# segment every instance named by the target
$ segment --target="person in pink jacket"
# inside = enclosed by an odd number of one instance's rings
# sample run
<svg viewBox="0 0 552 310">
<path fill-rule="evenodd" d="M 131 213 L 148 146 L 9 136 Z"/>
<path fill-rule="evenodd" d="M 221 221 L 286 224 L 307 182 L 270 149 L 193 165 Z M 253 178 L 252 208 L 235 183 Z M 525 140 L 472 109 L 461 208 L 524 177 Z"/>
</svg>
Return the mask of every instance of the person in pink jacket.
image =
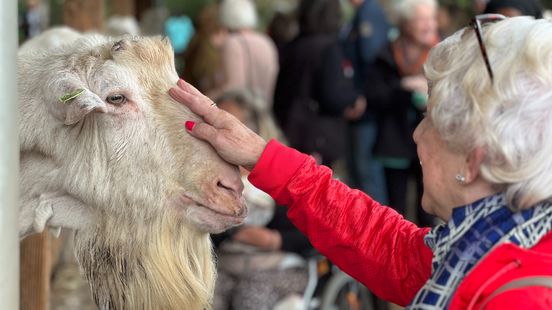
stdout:
<svg viewBox="0 0 552 310">
<path fill-rule="evenodd" d="M 219 6 L 219 20 L 224 37 L 220 51 L 222 71 L 224 75 L 224 82 L 216 88 L 209 91 L 208 95 L 212 98 L 216 98 L 226 92 L 246 89 L 262 99 L 267 110 L 272 107 L 273 98 L 277 75 L 279 68 L 277 47 L 267 34 L 256 30 L 258 18 L 255 1 L 249 0 L 222 0 Z"/>
<path fill-rule="evenodd" d="M 446 222 L 432 229 L 417 227 L 390 208 L 332 178 L 331 170 L 323 166 L 317 166 L 314 159 L 273 140 L 266 142 L 228 114 L 213 106 L 210 100 L 182 80 L 170 91 L 170 95 L 204 118 L 201 122 L 185 122 L 190 134 L 211 144 L 224 159 L 251 171 L 249 178 L 252 184 L 271 195 L 278 203 L 289 206 L 288 216 L 320 252 L 383 299 L 415 309 L 552 309 L 552 25 L 551 21 L 520 17 L 506 19 L 496 15 L 477 16 L 473 25 L 461 30 L 433 48 L 424 68 L 430 87 L 427 114 L 413 135 L 423 172 L 424 191 L 422 202 L 423 209 Z"/>
</svg>

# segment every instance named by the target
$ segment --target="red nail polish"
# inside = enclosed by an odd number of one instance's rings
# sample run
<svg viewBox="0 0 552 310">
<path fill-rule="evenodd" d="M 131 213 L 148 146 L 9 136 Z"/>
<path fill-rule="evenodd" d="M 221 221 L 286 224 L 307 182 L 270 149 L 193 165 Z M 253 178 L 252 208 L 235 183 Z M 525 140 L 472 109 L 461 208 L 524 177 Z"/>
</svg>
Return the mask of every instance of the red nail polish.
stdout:
<svg viewBox="0 0 552 310">
<path fill-rule="evenodd" d="M 186 121 L 185 124 L 185 126 L 188 131 L 192 131 L 195 125 L 195 122 L 193 121 Z"/>
</svg>

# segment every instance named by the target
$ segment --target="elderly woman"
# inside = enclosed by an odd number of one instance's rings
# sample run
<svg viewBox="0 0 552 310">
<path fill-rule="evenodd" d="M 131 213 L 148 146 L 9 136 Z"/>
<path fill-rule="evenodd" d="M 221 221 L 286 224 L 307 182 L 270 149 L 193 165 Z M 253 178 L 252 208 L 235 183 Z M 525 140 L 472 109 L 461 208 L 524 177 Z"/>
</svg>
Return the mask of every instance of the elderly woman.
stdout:
<svg viewBox="0 0 552 310">
<path fill-rule="evenodd" d="M 330 169 L 315 164 L 313 159 L 273 140 L 267 143 L 224 112 L 210 105 L 210 101 L 182 81 L 170 94 L 203 117 L 204 122 L 188 122 L 187 127 L 191 135 L 207 141 L 228 161 L 252 170 L 249 179 L 254 185 L 270 194 L 278 203 L 289 205 L 288 216 L 322 253 L 382 298 L 415 309 L 549 309 L 552 304 L 552 166 L 552 22 L 524 17 L 516 17 L 477 27 L 471 27 L 460 31 L 435 47 L 430 54 L 424 70 L 430 86 L 427 116 L 413 133 L 424 174 L 423 209 L 447 222 L 431 230 L 415 226 L 391 209 L 333 179 Z"/>
<path fill-rule="evenodd" d="M 374 63 L 368 71 L 365 89 L 366 99 L 377 120 L 377 137 L 373 152 L 375 157 L 381 162 L 384 168 L 386 186 L 390 205 L 401 214 L 406 214 L 407 204 L 407 186 L 409 179 L 414 180 L 417 188 L 415 201 L 418 206 L 421 193 L 421 172 L 418 162 L 416 151 L 416 146 L 412 140 L 412 135 L 426 109 L 427 83 L 423 73 L 423 65 L 427 58 L 429 51 L 438 41 L 438 33 L 436 16 L 437 12 L 437 0 L 401 0 L 394 8 L 400 31 L 400 36 L 380 51 Z M 426 226 L 432 226 L 434 220 L 418 207 L 417 214 L 418 225 Z"/>
</svg>

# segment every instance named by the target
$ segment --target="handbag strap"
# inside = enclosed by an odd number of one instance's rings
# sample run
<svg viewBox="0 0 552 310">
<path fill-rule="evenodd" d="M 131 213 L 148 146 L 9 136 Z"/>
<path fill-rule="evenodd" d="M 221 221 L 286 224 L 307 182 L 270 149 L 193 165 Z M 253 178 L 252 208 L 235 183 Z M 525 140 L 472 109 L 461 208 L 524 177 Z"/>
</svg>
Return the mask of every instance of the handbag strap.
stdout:
<svg viewBox="0 0 552 310">
<path fill-rule="evenodd" d="M 497 296 L 501 294 L 510 290 L 527 287 L 536 286 L 552 289 L 552 276 L 530 276 L 532 277 L 527 277 L 516 279 L 506 283 L 498 288 L 481 303 L 480 309 L 484 309 L 491 300 Z"/>
</svg>

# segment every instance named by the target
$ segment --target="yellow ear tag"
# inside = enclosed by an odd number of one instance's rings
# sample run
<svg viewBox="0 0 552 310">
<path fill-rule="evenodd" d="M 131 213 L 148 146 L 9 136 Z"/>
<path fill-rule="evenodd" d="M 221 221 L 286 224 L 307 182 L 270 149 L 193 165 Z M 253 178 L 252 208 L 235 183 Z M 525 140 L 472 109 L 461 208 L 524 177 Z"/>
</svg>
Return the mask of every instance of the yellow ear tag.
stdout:
<svg viewBox="0 0 552 310">
<path fill-rule="evenodd" d="M 60 102 L 64 104 L 68 103 L 70 100 L 74 99 L 82 94 L 85 90 L 86 89 L 80 88 L 72 92 L 64 94 L 63 96 L 59 97 Z"/>
</svg>

